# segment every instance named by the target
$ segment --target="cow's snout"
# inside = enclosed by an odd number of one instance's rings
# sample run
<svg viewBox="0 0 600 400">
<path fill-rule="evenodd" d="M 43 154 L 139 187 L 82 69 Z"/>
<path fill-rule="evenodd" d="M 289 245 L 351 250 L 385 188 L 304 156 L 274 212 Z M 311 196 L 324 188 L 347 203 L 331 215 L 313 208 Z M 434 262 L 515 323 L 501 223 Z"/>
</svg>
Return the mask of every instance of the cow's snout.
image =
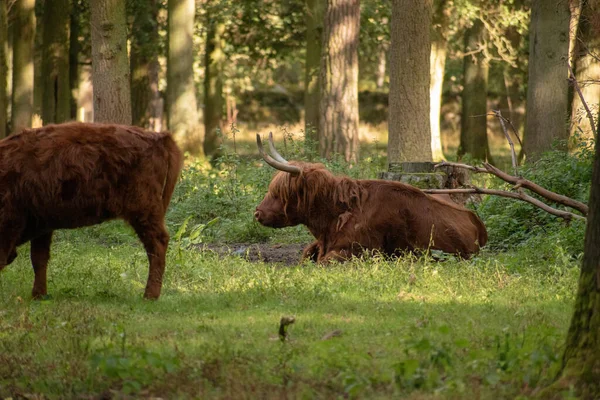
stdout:
<svg viewBox="0 0 600 400">
<path fill-rule="evenodd" d="M 257 209 L 254 214 L 254 218 L 259 222 L 261 222 L 262 213 L 261 211 Z"/>
</svg>

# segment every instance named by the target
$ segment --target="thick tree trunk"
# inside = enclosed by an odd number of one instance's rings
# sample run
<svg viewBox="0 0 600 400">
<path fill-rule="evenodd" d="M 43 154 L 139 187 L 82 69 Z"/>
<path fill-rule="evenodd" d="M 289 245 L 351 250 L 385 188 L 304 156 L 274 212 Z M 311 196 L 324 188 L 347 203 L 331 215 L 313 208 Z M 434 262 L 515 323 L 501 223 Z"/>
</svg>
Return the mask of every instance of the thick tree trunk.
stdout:
<svg viewBox="0 0 600 400">
<path fill-rule="evenodd" d="M 568 389 L 572 384 L 577 390 L 581 399 L 597 399 L 600 392 L 600 245 L 600 181 L 600 143 L 596 142 L 596 154 L 593 168 L 588 217 L 586 231 L 584 252 L 575 307 L 567 337 L 565 351 L 563 357 L 563 368 L 561 376 L 556 383 L 541 393 L 538 397 L 544 399 L 563 398 L 558 394 L 562 390 Z"/>
<path fill-rule="evenodd" d="M 600 19 L 600 0 L 587 0 L 583 2 L 583 8 L 579 25 L 578 38 L 574 49 L 575 69 L 576 78 L 581 89 L 586 102 L 596 116 L 598 115 L 598 108 L 600 101 L 600 62 L 599 58 L 600 52 Z M 572 102 L 571 121 L 571 134 L 577 133 L 585 139 L 593 138 L 594 135 L 587 115 L 579 96 L 575 95 Z"/>
<path fill-rule="evenodd" d="M 318 129 L 319 125 L 320 77 L 321 55 L 322 44 L 323 24 L 323 17 L 326 6 L 325 0 L 306 0 L 306 37 L 305 86 L 304 98 L 305 112 L 305 129 L 306 135 L 315 145 L 319 139 Z"/>
<path fill-rule="evenodd" d="M 432 0 L 392 0 L 390 63 L 389 126 L 388 157 L 389 163 L 412 162 L 423 162 L 432 161 L 432 155 L 430 117 L 430 54 L 431 50 L 430 29 L 432 22 Z"/>
<path fill-rule="evenodd" d="M 320 152 L 323 157 L 330 158 L 334 153 L 342 154 L 347 161 L 357 161 L 359 148 L 359 136 L 358 125 L 359 121 L 358 98 L 358 53 L 360 18 L 360 9 L 359 0 L 327 0 L 327 6 L 325 11 L 321 68 L 321 88 L 319 126 L 319 132 Z"/>
<path fill-rule="evenodd" d="M 34 61 L 33 57 L 34 49 L 35 27 L 36 26 L 34 10 L 35 0 L 17 0 L 13 7 L 15 14 L 13 40 L 13 74 L 12 97 L 12 125 L 13 133 L 32 126 L 33 108 L 34 76 Z"/>
<path fill-rule="evenodd" d="M 45 3 L 43 22 L 43 50 L 42 67 L 43 85 L 42 108 L 42 119 L 44 124 L 65 122 L 70 119 L 71 111 L 70 75 L 69 70 L 69 47 L 70 21 L 70 0 L 52 0 Z"/>
<path fill-rule="evenodd" d="M 194 0 L 168 0 L 168 24 L 169 40 L 168 51 L 167 86 L 168 125 L 176 140 L 187 150 L 202 153 L 202 138 L 198 131 L 199 126 L 197 104 L 193 75 L 193 44 L 195 4 Z"/>
<path fill-rule="evenodd" d="M 438 161 L 445 160 L 442 148 L 440 122 L 442 97 L 445 67 L 447 52 L 447 31 L 449 23 L 449 18 L 447 6 L 447 0 L 436 0 L 434 3 L 433 21 L 432 40 L 430 62 L 431 67 L 430 96 L 430 111 L 431 139 L 432 157 L 433 161 Z"/>
<path fill-rule="evenodd" d="M 127 124 L 132 124 L 129 62 L 128 64 L 125 1 L 119 0 L 95 0 L 90 2 L 91 20 L 93 94 L 94 104 L 94 121 Z"/>
<path fill-rule="evenodd" d="M 218 151 L 221 141 L 217 134 L 217 130 L 220 126 L 223 116 L 223 107 L 224 103 L 223 94 L 223 84 L 222 77 L 224 64 L 226 60 L 223 51 L 222 36 L 225 30 L 225 25 L 209 14 L 207 20 L 207 30 L 205 60 L 204 99 L 204 125 L 205 129 L 204 146 L 204 152 L 206 156 L 218 157 Z"/>
<path fill-rule="evenodd" d="M 567 124 L 568 96 L 567 66 L 569 39 L 569 23 L 570 17 L 568 1 L 551 1 L 533 0 L 532 5 L 530 28 L 530 39 L 528 73 L 529 78 L 528 83 L 524 145 L 524 151 L 529 159 L 536 159 L 543 152 L 551 149 L 554 139 L 566 139 L 568 134 Z"/>
<path fill-rule="evenodd" d="M 464 85 L 462 96 L 461 135 L 460 139 L 459 156 L 470 154 L 473 158 L 481 160 L 490 159 L 487 135 L 487 117 L 483 116 L 487 113 L 487 90 L 489 70 L 489 65 L 479 47 L 485 45 L 486 38 L 485 27 L 479 18 L 465 33 L 464 39 L 465 49 L 465 54 L 463 66 Z"/>
<path fill-rule="evenodd" d="M 151 119 L 154 117 L 152 103 L 155 88 L 158 83 L 158 74 L 152 73 L 157 71 L 155 64 L 158 64 L 159 34 L 157 24 L 159 4 L 157 0 L 136 1 L 133 5 L 133 25 L 130 55 L 132 119 L 134 125 L 149 129 Z"/>
<path fill-rule="evenodd" d="M 6 77 L 8 74 L 8 29 L 7 6 L 6 2 L 2 1 L 0 4 L 0 139 L 7 136 L 8 108 L 7 83 Z"/>
</svg>

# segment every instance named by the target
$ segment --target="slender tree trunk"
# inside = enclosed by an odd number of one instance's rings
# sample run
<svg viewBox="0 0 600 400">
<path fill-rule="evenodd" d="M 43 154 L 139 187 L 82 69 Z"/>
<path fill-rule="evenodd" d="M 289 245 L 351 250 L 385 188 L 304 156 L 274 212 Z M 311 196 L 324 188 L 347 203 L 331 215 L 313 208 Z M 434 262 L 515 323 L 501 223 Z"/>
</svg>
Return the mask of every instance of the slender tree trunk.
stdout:
<svg viewBox="0 0 600 400">
<path fill-rule="evenodd" d="M 431 67 L 430 96 L 430 113 L 431 137 L 432 159 L 436 161 L 446 160 L 442 148 L 440 122 L 442 97 L 445 67 L 447 52 L 447 31 L 449 23 L 447 0 L 434 0 L 433 24 L 430 63 Z"/>
<path fill-rule="evenodd" d="M 132 125 L 130 85 L 130 75 L 127 50 L 127 42 L 125 0 L 95 0 L 90 2 L 91 20 L 93 93 L 94 103 L 94 122 L 108 122 Z"/>
<path fill-rule="evenodd" d="M 600 58 L 600 0 L 584 0 L 579 28 L 578 37 L 574 52 L 576 77 L 586 101 L 596 116 L 597 121 L 598 110 L 598 106 L 600 102 Z M 572 102 L 571 121 L 571 134 L 579 134 L 585 139 L 593 138 L 594 135 L 583 105 L 579 97 L 575 95 Z"/>
<path fill-rule="evenodd" d="M 6 2 L 2 1 L 0 4 L 0 139 L 7 136 L 8 108 L 7 83 L 6 77 L 8 74 L 8 29 L 7 6 Z"/>
<path fill-rule="evenodd" d="M 322 157 L 330 158 L 334 153 L 342 154 L 346 161 L 357 161 L 359 149 L 359 133 L 358 128 L 359 120 L 358 97 L 358 53 L 360 18 L 360 7 L 359 0 L 327 0 L 327 5 L 325 13 L 321 67 L 321 92 L 319 126 L 320 153 Z"/>
<path fill-rule="evenodd" d="M 202 138 L 199 132 L 199 127 L 197 104 L 193 75 L 193 60 L 194 8 L 195 4 L 194 0 L 168 0 L 168 32 L 169 36 L 167 78 L 167 88 L 168 124 L 176 139 L 184 148 L 195 152 L 202 153 Z"/>
<path fill-rule="evenodd" d="M 70 18 L 70 0 L 46 0 L 43 19 L 44 23 L 42 71 L 43 81 L 42 116 L 44 124 L 65 122 L 70 119 L 71 109 L 71 99 L 69 74 L 69 50 Z"/>
<path fill-rule="evenodd" d="M 44 55 L 44 28 L 45 22 L 44 20 L 45 0 L 36 0 L 35 13 L 36 27 L 35 32 L 33 58 L 34 60 L 34 85 L 33 116 L 32 126 L 35 127 L 37 123 L 41 120 L 42 114 L 43 93 L 44 89 L 44 82 L 42 70 L 42 66 Z"/>
<path fill-rule="evenodd" d="M 304 99 L 305 111 L 305 130 L 307 138 L 311 140 L 313 144 L 318 143 L 319 137 L 318 131 L 319 127 L 319 117 L 320 113 L 319 109 L 320 93 L 321 56 L 324 12 L 326 5 L 325 0 L 306 0 L 306 25 L 307 29 L 306 36 L 305 85 Z"/>
<path fill-rule="evenodd" d="M 155 64 L 158 64 L 159 35 L 157 23 L 159 7 L 159 2 L 155 0 L 136 1 L 133 6 L 133 25 L 130 54 L 132 118 L 133 124 L 148 129 L 154 112 L 152 105 L 155 89 L 158 82 L 158 76 Z"/>
<path fill-rule="evenodd" d="M 34 75 L 34 61 L 33 56 L 34 50 L 35 26 L 35 14 L 34 12 L 35 0 L 17 0 L 13 7 L 15 12 L 13 44 L 13 74 L 12 97 L 12 126 L 14 133 L 28 127 L 32 126 L 33 109 Z"/>
<path fill-rule="evenodd" d="M 382 89 L 384 85 L 387 67 L 387 57 L 389 45 L 382 43 L 379 50 L 378 55 L 378 66 L 376 72 L 376 86 L 378 89 Z"/>
<path fill-rule="evenodd" d="M 69 52 L 69 76 L 70 100 L 70 118 L 75 119 L 79 116 L 77 115 L 78 107 L 77 107 L 79 92 L 79 76 L 80 72 L 79 63 L 79 55 L 81 51 L 81 46 L 79 42 L 80 26 L 79 16 L 83 11 L 78 1 L 74 1 L 71 7 L 70 19 Z"/>
<path fill-rule="evenodd" d="M 479 47 L 485 45 L 486 38 L 485 27 L 479 18 L 465 33 L 465 54 L 463 67 L 464 85 L 462 96 L 461 133 L 459 152 L 459 156 L 470 154 L 473 158 L 481 160 L 490 159 L 490 155 L 487 136 L 487 117 L 483 116 L 487 113 L 487 89 L 489 70 L 489 65 Z"/>
<path fill-rule="evenodd" d="M 204 152 L 206 156 L 218 157 L 218 150 L 221 141 L 217 134 L 217 128 L 219 128 L 223 117 L 223 108 L 224 104 L 223 93 L 223 84 L 222 77 L 224 64 L 226 60 L 223 51 L 223 36 L 226 26 L 210 13 L 207 16 L 207 30 L 205 60 L 204 99 L 204 125 L 205 129 L 204 146 Z"/>
<path fill-rule="evenodd" d="M 532 0 L 532 6 L 530 28 L 530 39 L 528 73 L 529 78 L 527 95 L 526 116 L 526 124 L 524 142 L 524 151 L 529 159 L 536 159 L 542 152 L 550 150 L 555 139 L 566 139 L 568 134 L 567 124 L 568 96 L 567 66 L 569 39 L 569 23 L 570 17 L 568 1 L 554 1 Z"/>
<path fill-rule="evenodd" d="M 389 125 L 388 160 L 390 164 L 405 162 L 432 162 L 432 156 L 430 116 L 430 64 L 431 42 L 430 27 L 432 23 L 432 0 L 392 0 L 390 64 Z"/>
</svg>

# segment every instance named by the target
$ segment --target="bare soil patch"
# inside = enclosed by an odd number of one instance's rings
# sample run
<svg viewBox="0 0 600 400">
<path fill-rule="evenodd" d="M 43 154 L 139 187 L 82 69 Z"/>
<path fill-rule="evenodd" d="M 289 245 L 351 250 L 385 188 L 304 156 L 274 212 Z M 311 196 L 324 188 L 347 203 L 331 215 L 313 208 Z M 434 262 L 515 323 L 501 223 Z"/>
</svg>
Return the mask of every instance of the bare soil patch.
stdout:
<svg viewBox="0 0 600 400">
<path fill-rule="evenodd" d="M 222 256 L 227 255 L 234 255 L 239 256 L 251 262 L 257 262 L 280 263 L 286 265 L 297 265 L 300 261 L 302 251 L 306 244 L 272 244 L 250 243 L 231 243 L 229 244 L 202 244 L 197 247 L 201 251 L 212 251 Z"/>
</svg>

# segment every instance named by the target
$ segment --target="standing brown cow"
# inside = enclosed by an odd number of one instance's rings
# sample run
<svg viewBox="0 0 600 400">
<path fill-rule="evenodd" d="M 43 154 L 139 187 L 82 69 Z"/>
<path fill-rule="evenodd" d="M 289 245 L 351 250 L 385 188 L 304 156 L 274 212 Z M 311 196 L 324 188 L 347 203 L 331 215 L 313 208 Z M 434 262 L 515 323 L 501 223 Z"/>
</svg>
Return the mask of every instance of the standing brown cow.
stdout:
<svg viewBox="0 0 600 400">
<path fill-rule="evenodd" d="M 305 225 L 317 240 L 303 251 L 303 258 L 309 258 L 321 263 L 332 259 L 345 260 L 354 255 L 358 255 L 365 249 L 381 251 L 389 255 L 397 255 L 406 250 L 435 249 L 468 258 L 487 242 L 487 232 L 485 226 L 475 213 L 448 200 L 435 198 L 408 184 L 381 180 L 356 180 L 342 176 L 335 176 L 321 164 L 288 162 L 275 150 L 270 134 L 269 143 L 273 158 L 265 154 L 260 137 L 257 133 L 257 142 L 261 155 L 268 164 L 281 171 L 275 175 L 263 200 L 256 209 L 255 216 L 259 223 L 268 227 L 279 228 L 301 224 Z"/>
<path fill-rule="evenodd" d="M 70 229 L 98 224 L 111 219 L 123 219 L 133 227 L 144 246 L 149 260 L 149 274 L 144 296 L 154 300 L 160 296 L 169 236 L 164 224 L 164 217 L 182 167 L 183 156 L 170 134 L 145 131 L 141 128 L 119 125 L 80 123 L 66 123 L 25 130 L 0 141 L 0 271 L 17 257 L 16 246 L 31 241 L 31 260 L 35 274 L 32 296 L 38 298 L 47 294 L 47 282 L 46 273 L 53 231 L 59 229 Z"/>
</svg>

